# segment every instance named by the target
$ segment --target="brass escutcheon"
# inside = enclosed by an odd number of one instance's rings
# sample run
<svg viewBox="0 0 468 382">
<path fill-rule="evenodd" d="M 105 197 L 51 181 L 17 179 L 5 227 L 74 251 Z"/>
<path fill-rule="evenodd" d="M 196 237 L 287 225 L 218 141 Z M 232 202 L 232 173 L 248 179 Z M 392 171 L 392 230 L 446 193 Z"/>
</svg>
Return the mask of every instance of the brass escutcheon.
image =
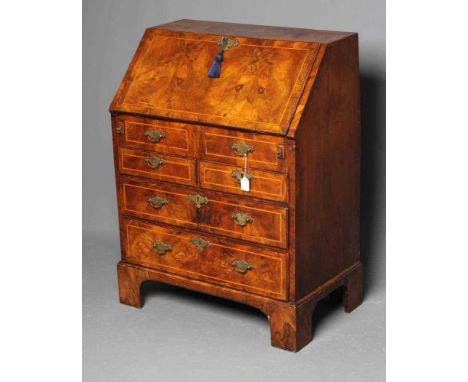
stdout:
<svg viewBox="0 0 468 382">
<path fill-rule="evenodd" d="M 199 209 L 204 205 L 206 205 L 208 202 L 208 198 L 202 196 L 197 194 L 194 195 L 190 194 L 189 196 L 188 194 L 188 199 L 194 203 L 196 208 Z"/>
<path fill-rule="evenodd" d="M 253 220 L 251 216 L 242 212 L 234 212 L 232 215 L 232 219 L 233 219 L 235 223 L 242 227 L 246 226 L 249 223 L 253 223 Z"/>
<path fill-rule="evenodd" d="M 149 167 L 156 170 L 157 169 L 163 164 L 166 162 L 164 160 L 154 156 L 152 157 L 145 157 L 145 162 L 147 165 Z"/>
<path fill-rule="evenodd" d="M 245 175 L 249 181 L 253 180 L 254 178 L 254 176 L 244 172 L 245 171 L 233 171 L 231 175 L 232 175 L 239 184 L 241 179 L 244 175 Z"/>
<path fill-rule="evenodd" d="M 159 131 L 155 129 L 148 129 L 145 131 L 145 135 L 150 142 L 155 143 L 159 143 L 161 139 L 165 137 L 164 133 Z"/>
<path fill-rule="evenodd" d="M 152 243 L 152 247 L 159 255 L 163 255 L 167 252 L 171 250 L 173 248 L 168 244 L 167 244 L 162 241 L 158 242 L 154 242 Z"/>
<path fill-rule="evenodd" d="M 249 152 L 253 152 L 254 150 L 253 146 L 243 143 L 233 143 L 231 147 L 239 156 L 244 156 L 248 154 Z"/>
<path fill-rule="evenodd" d="M 286 158 L 285 157 L 285 150 L 284 145 L 278 145 L 277 148 L 276 154 L 277 158 L 282 159 Z"/>
<path fill-rule="evenodd" d="M 159 196 L 153 196 L 155 197 L 151 197 L 148 199 L 148 203 L 154 208 L 159 210 L 162 206 L 168 204 L 168 202 L 166 199 L 158 197 Z"/>
<path fill-rule="evenodd" d="M 223 36 L 222 36 L 218 39 L 217 43 L 220 48 L 222 51 L 226 51 L 233 47 L 237 46 L 239 43 L 237 40 Z"/>
<path fill-rule="evenodd" d="M 231 266 L 238 272 L 243 274 L 250 270 L 254 269 L 254 267 L 250 264 L 247 262 L 243 260 L 235 260 L 231 262 Z"/>
<path fill-rule="evenodd" d="M 202 252 L 205 248 L 209 247 L 212 244 L 208 241 L 204 240 L 200 238 L 192 238 L 190 241 L 197 247 L 198 251 Z"/>
</svg>

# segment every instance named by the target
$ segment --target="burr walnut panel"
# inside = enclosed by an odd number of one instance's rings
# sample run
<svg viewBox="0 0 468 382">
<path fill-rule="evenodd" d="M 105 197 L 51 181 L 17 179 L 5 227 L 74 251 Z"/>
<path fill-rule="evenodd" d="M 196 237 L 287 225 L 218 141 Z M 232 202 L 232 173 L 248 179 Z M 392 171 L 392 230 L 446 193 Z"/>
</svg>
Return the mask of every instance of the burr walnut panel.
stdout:
<svg viewBox="0 0 468 382">
<path fill-rule="evenodd" d="M 286 141 L 284 138 L 268 136 L 204 127 L 201 133 L 201 147 L 200 158 L 205 159 L 210 161 L 221 162 L 238 166 L 244 168 L 244 158 L 236 145 L 243 145 L 248 148 L 247 159 L 247 167 L 270 170 L 286 171 Z"/>
<path fill-rule="evenodd" d="M 267 203 L 260 204 L 253 201 L 224 196 L 214 193 L 173 185 L 156 185 L 129 180 L 123 180 L 119 188 L 123 196 L 122 210 L 124 214 L 141 218 L 187 227 L 253 242 L 260 243 L 283 248 L 287 248 L 287 209 L 281 206 L 271 205 Z M 188 196 L 198 194 L 206 199 L 206 203 L 197 208 Z"/>
<path fill-rule="evenodd" d="M 192 157 L 196 155 L 197 146 L 198 126 L 166 121 L 143 118 L 128 117 L 124 118 L 120 117 L 117 123 L 121 124 L 120 137 L 120 143 L 126 147 L 150 150 L 162 153 L 172 154 Z"/>
<path fill-rule="evenodd" d="M 223 285 L 236 289 L 279 299 L 285 299 L 286 259 L 284 253 L 238 244 L 217 238 L 196 233 L 190 233 L 176 229 L 167 228 L 124 219 L 123 226 L 125 249 L 125 260 L 132 263 L 162 270 L 190 278 L 207 281 L 214 284 Z"/>
<path fill-rule="evenodd" d="M 118 186 L 123 197 L 122 209 L 124 214 L 162 222 L 170 224 L 193 228 L 198 228 L 197 217 L 197 212 L 192 203 L 187 196 L 189 192 L 165 185 L 161 184 L 156 186 L 145 183 L 125 180 Z"/>
<path fill-rule="evenodd" d="M 241 191 L 239 176 L 244 175 L 244 168 L 240 166 L 230 166 L 216 163 L 200 161 L 199 166 L 200 187 L 204 188 L 211 189 L 235 194 L 283 202 L 287 202 L 287 175 L 273 172 L 269 172 L 252 169 L 247 170 L 247 176 L 250 180 L 250 192 Z"/>
<path fill-rule="evenodd" d="M 166 155 L 161 155 L 158 153 L 146 151 L 134 150 L 123 148 L 119 148 L 118 153 L 118 164 L 120 172 L 124 174 L 144 177 L 157 180 L 168 181 L 176 183 L 194 185 L 196 184 L 195 169 L 195 160 Z"/>
<path fill-rule="evenodd" d="M 236 38 L 239 44 L 225 53 L 220 78 L 208 78 L 207 73 L 219 48 L 216 42 L 220 36 L 180 33 L 153 29 L 146 32 L 143 44 L 131 70 L 129 70 L 111 110 L 123 112 L 137 112 L 143 114 L 212 123 L 228 126 L 283 134 L 288 128 L 317 52 L 319 45 L 313 42 L 260 40 L 240 37 Z"/>
</svg>

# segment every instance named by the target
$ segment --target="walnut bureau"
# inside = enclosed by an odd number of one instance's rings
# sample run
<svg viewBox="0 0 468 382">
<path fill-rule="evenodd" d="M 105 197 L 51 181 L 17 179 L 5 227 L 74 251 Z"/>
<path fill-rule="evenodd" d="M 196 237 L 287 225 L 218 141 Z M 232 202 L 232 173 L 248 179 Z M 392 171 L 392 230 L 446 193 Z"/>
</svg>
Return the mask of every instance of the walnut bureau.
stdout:
<svg viewBox="0 0 468 382">
<path fill-rule="evenodd" d="M 317 302 L 332 293 L 342 297 L 345 311 L 350 312 L 362 302 L 362 272 L 359 234 L 360 182 L 360 122 L 358 44 L 357 34 L 351 33 L 184 20 L 147 29 L 110 107 L 115 161 L 122 257 L 117 267 L 121 303 L 142 307 L 140 291 L 142 282 L 158 281 L 251 305 L 269 317 L 272 346 L 297 352 L 312 340 L 312 315 Z"/>
</svg>

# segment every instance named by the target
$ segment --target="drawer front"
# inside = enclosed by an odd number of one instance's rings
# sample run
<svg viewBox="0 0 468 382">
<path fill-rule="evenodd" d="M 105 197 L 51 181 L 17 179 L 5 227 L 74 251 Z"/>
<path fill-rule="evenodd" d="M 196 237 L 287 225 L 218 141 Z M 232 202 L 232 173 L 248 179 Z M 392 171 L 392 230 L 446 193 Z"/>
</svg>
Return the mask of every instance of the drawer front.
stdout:
<svg viewBox="0 0 468 382">
<path fill-rule="evenodd" d="M 162 155 L 157 153 L 123 148 L 119 148 L 118 154 L 119 170 L 122 174 L 138 176 L 158 180 L 166 181 L 183 184 L 196 185 L 195 166 L 195 160 L 182 158 L 166 155 Z"/>
<path fill-rule="evenodd" d="M 244 173 L 243 168 L 239 166 L 231 166 L 202 161 L 199 165 L 200 182 L 200 186 L 204 188 L 242 195 L 283 202 L 287 202 L 287 175 L 283 174 L 251 169 L 247 171 L 248 176 L 250 180 L 250 188 L 249 192 L 242 191 L 240 187 L 240 178 Z"/>
<path fill-rule="evenodd" d="M 238 166 L 244 168 L 244 162 L 243 153 L 247 151 L 247 166 L 253 168 L 282 171 L 286 172 L 286 147 L 284 138 L 224 130 L 212 128 L 202 128 L 201 139 L 202 148 L 199 158 L 217 162 L 221 162 Z"/>
<path fill-rule="evenodd" d="M 181 230 L 165 228 L 124 219 L 123 224 L 123 231 L 125 247 L 124 254 L 125 261 L 208 282 L 279 299 L 286 299 L 286 254 L 254 247 L 236 244 L 232 242 L 196 233 L 190 234 Z"/>
<path fill-rule="evenodd" d="M 125 180 L 119 186 L 122 197 L 122 210 L 123 214 L 134 216 L 138 217 L 191 228 L 198 228 L 197 212 L 192 203 L 188 198 L 189 193 L 185 190 L 178 190 L 173 187 L 161 184 L 156 186 Z"/>
<path fill-rule="evenodd" d="M 140 118 L 125 117 L 125 119 L 121 118 L 117 120 L 117 124 L 121 127 L 120 144 L 125 146 L 155 151 L 162 153 L 173 154 L 192 157 L 195 156 L 196 138 L 198 135 L 198 126 L 193 126 L 185 124 Z"/>
<path fill-rule="evenodd" d="M 235 198 L 227 197 L 212 193 L 199 192 L 201 190 L 184 188 L 173 185 L 153 185 L 124 179 L 120 185 L 120 191 L 122 195 L 122 210 L 123 214 L 191 228 L 198 228 L 204 231 L 249 241 L 283 248 L 287 248 L 287 208 L 267 204 L 261 205 L 251 201 L 240 201 Z"/>
</svg>

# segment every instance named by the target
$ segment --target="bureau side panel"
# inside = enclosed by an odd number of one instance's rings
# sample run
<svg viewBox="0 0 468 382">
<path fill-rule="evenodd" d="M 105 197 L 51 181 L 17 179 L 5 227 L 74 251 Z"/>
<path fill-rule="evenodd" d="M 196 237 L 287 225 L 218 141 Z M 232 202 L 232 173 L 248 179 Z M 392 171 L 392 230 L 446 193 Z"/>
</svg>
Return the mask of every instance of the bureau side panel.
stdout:
<svg viewBox="0 0 468 382">
<path fill-rule="evenodd" d="M 328 45 L 313 89 L 295 137 L 296 147 L 296 210 L 295 297 L 296 301 L 305 296 L 319 286 L 359 260 L 360 255 L 359 228 L 360 168 L 360 129 L 358 44 L 357 34 Z"/>
</svg>

